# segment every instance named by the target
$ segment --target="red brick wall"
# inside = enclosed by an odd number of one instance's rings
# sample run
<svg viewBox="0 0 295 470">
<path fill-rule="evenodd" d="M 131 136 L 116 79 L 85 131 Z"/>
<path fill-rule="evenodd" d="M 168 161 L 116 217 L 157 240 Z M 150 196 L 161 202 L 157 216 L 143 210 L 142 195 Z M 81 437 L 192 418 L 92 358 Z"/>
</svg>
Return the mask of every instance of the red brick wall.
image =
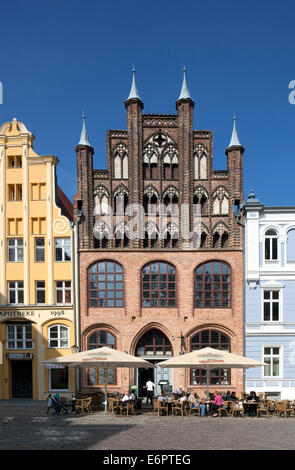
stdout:
<svg viewBox="0 0 295 470">
<path fill-rule="evenodd" d="M 231 341 L 231 352 L 243 355 L 243 262 L 242 251 L 201 251 L 153 252 L 137 250 L 139 251 L 93 252 L 80 252 L 80 283 L 82 347 L 86 350 L 86 338 L 90 331 L 99 328 L 107 328 L 116 336 L 117 348 L 134 355 L 138 339 L 148 330 L 153 327 L 160 329 L 167 336 L 171 343 L 174 356 L 178 355 L 181 348 L 180 336 L 181 332 L 185 338 L 186 351 L 189 352 L 189 338 L 200 329 L 215 328 L 228 335 Z M 208 260 L 221 260 L 227 262 L 231 267 L 231 308 L 206 309 L 200 308 L 194 308 L 194 269 L 200 264 Z M 124 275 L 124 308 L 88 308 L 87 291 L 87 269 L 93 262 L 105 259 L 113 260 L 123 265 Z M 156 260 L 167 261 L 175 266 L 177 273 L 177 308 L 141 308 L 141 268 L 147 263 Z M 117 385 L 108 387 L 116 390 L 125 391 L 129 384 L 134 382 L 133 371 L 118 369 Z M 231 373 L 231 386 L 211 386 L 212 391 L 217 390 L 233 389 L 239 392 L 243 390 L 242 377 L 242 371 L 233 369 Z M 180 385 L 191 388 L 199 392 L 206 387 L 189 387 L 189 371 L 184 369 L 174 369 L 174 387 Z M 96 388 L 86 386 L 85 374 L 82 374 L 82 383 L 84 391 Z"/>
</svg>

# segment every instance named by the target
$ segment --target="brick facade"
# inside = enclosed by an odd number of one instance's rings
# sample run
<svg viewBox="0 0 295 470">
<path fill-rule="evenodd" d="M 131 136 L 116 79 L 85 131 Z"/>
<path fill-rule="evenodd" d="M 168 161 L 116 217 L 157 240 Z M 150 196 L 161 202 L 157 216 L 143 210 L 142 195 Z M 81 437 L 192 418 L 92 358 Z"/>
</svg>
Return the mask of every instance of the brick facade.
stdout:
<svg viewBox="0 0 295 470">
<path fill-rule="evenodd" d="M 227 171 L 213 171 L 213 137 L 211 131 L 193 131 L 193 113 L 194 103 L 192 99 L 179 99 L 176 104 L 177 115 L 142 115 L 143 104 L 139 98 L 130 98 L 125 103 L 127 114 L 127 131 L 107 131 L 107 170 L 93 170 L 93 148 L 87 145 L 76 146 L 78 190 L 74 202 L 76 221 L 78 210 L 83 208 L 83 216 L 79 225 L 80 290 L 82 348 L 87 349 L 89 335 L 98 329 L 108 330 L 116 339 L 116 348 L 136 355 L 136 346 L 141 336 L 151 329 L 156 329 L 164 333 L 170 342 L 174 357 L 181 351 L 189 353 L 191 337 L 202 330 L 215 330 L 224 333 L 230 340 L 230 349 L 232 353 L 243 354 L 243 251 L 242 229 L 235 220 L 234 209 L 243 199 L 243 146 L 232 146 L 227 149 Z M 195 227 L 193 203 L 199 203 L 202 207 L 201 223 L 197 230 L 201 244 L 197 248 L 189 247 L 183 236 L 181 224 L 168 223 L 165 229 L 169 237 L 163 240 L 160 236 L 153 240 L 150 236 L 148 225 L 144 225 L 145 238 L 97 240 L 93 234 L 93 224 L 104 217 L 93 215 L 94 208 L 106 201 L 115 210 L 114 199 L 117 193 L 124 194 L 128 204 L 143 204 L 150 202 L 184 204 L 188 206 L 188 227 L 193 231 Z M 208 261 L 219 261 L 229 264 L 231 272 L 230 306 L 226 308 L 196 308 L 194 301 L 194 272 L 197 266 Z M 123 267 L 124 303 L 123 307 L 89 307 L 88 267 L 101 260 L 110 260 L 119 263 Z M 144 265 L 154 261 L 161 261 L 172 264 L 176 271 L 176 307 L 142 307 L 141 274 Z M 133 370 L 120 369 L 117 374 L 116 384 L 108 388 L 123 391 L 138 379 Z M 189 371 L 184 369 L 174 369 L 172 387 L 179 385 L 199 391 L 205 389 L 204 385 L 191 385 Z M 234 389 L 240 392 L 243 388 L 242 370 L 231 370 L 231 383 L 211 387 L 223 390 Z M 87 373 L 82 373 L 82 390 L 87 391 L 97 388 L 87 385 Z M 153 222 L 156 229 L 161 231 L 158 213 Z M 132 217 L 124 215 L 122 221 L 123 225 Z M 144 224 L 148 223 L 146 210 Z"/>
</svg>

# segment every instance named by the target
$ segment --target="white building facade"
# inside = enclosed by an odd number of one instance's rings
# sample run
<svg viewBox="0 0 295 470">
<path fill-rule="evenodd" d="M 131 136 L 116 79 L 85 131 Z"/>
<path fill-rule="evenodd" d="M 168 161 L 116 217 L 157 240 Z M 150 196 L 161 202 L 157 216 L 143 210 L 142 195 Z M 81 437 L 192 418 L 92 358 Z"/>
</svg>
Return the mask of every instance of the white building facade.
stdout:
<svg viewBox="0 0 295 470">
<path fill-rule="evenodd" d="M 244 207 L 245 211 L 245 356 L 265 362 L 266 366 L 247 370 L 245 376 L 245 383 L 246 393 L 254 390 L 258 393 L 262 392 L 273 398 L 290 399 L 295 399 L 295 207 L 266 207 L 260 203 L 252 190 Z"/>
</svg>

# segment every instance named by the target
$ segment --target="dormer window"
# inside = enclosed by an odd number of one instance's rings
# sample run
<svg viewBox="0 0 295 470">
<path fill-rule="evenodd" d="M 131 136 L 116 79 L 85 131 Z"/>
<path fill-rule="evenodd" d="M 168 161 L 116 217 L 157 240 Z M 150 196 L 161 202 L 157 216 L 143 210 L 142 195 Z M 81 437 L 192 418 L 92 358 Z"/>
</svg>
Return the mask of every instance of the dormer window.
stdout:
<svg viewBox="0 0 295 470">
<path fill-rule="evenodd" d="M 265 260 L 270 261 L 274 261 L 278 260 L 278 238 L 277 234 L 275 230 L 270 229 L 266 232 L 265 237 Z"/>
</svg>

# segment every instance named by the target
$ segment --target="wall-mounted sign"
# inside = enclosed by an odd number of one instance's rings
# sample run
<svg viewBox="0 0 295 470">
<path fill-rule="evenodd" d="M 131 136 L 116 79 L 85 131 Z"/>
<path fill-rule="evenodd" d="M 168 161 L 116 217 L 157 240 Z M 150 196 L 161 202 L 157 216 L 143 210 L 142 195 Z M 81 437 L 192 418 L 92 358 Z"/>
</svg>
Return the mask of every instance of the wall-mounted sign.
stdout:
<svg viewBox="0 0 295 470">
<path fill-rule="evenodd" d="M 31 317 L 35 316 L 35 313 L 37 312 L 31 311 L 0 311 L 0 317 Z"/>
<path fill-rule="evenodd" d="M 33 354 L 31 353 L 7 353 L 6 355 L 7 359 L 25 359 L 29 360 L 33 359 Z"/>
<path fill-rule="evenodd" d="M 48 363 L 46 365 L 46 369 L 63 369 L 66 367 L 61 365 L 56 364 L 52 364 Z"/>
</svg>

